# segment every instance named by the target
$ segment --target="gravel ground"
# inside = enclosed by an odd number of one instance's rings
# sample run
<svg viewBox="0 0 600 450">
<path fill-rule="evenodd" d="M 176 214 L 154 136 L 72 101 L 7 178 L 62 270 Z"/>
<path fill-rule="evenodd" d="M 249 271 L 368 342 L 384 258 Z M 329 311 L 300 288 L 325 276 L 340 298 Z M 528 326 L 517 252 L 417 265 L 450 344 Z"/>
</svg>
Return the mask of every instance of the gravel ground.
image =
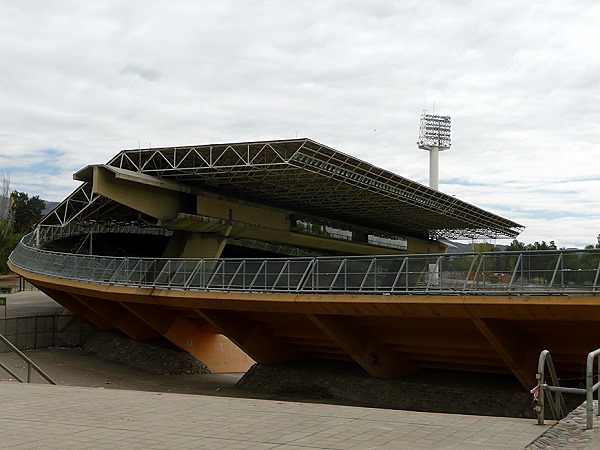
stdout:
<svg viewBox="0 0 600 450">
<path fill-rule="evenodd" d="M 234 396 L 235 385 L 243 374 L 239 373 L 219 374 L 167 375 L 154 373 L 94 356 L 79 348 L 52 348 L 32 350 L 23 352 L 37 365 L 43 370 L 59 385 L 94 387 L 112 389 L 125 389 L 147 391 L 197 394 L 224 395 Z M 26 377 L 27 371 L 25 362 L 12 353 L 0 353 L 0 361 L 14 371 L 22 378 Z M 0 370 L 0 381 L 7 381 L 13 378 L 5 372 Z M 31 381 L 38 383 L 47 382 L 35 372 Z"/>
</svg>

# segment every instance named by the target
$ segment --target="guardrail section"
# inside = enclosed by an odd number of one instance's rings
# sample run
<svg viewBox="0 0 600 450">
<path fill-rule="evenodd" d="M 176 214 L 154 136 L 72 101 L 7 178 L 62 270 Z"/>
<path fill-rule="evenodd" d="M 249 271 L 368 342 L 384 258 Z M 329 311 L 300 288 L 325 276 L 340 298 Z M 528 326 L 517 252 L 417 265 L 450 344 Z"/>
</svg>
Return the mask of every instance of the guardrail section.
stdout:
<svg viewBox="0 0 600 450">
<path fill-rule="evenodd" d="M 442 254 L 354 257 L 334 257 L 274 259 L 179 259 L 107 257 L 82 254 L 52 252 L 40 249 L 39 244 L 55 235 L 46 235 L 40 240 L 40 233 L 35 232 L 24 237 L 9 258 L 14 265 L 28 271 L 54 277 L 106 284 L 191 290 L 257 291 L 333 293 L 394 293 L 460 295 L 483 294 L 511 295 L 522 294 L 597 294 L 600 270 L 600 249 L 583 250 Z"/>
</svg>

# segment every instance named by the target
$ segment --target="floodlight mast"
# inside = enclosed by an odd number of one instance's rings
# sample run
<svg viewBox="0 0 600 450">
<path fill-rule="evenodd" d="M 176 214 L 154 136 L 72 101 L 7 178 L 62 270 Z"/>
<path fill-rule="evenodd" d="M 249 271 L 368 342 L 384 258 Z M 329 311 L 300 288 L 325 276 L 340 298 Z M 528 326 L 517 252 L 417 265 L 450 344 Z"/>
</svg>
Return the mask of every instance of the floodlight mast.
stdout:
<svg viewBox="0 0 600 450">
<path fill-rule="evenodd" d="M 417 143 L 419 148 L 430 152 L 429 181 L 429 187 L 438 191 L 439 177 L 439 152 L 450 148 L 451 144 L 450 129 L 451 131 L 451 121 L 450 116 L 444 116 L 428 114 L 425 113 L 421 115 L 419 136 L 419 140 Z"/>
</svg>

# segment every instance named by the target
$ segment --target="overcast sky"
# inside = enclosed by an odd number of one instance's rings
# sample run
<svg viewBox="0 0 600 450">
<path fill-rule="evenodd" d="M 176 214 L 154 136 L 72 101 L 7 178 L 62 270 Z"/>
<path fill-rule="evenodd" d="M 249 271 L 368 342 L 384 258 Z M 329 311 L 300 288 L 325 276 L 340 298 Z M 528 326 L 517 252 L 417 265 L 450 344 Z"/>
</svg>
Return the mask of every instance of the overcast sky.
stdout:
<svg viewBox="0 0 600 450">
<path fill-rule="evenodd" d="M 594 245 L 600 228 L 600 2 L 593 1 L 371 1 L 357 0 L 335 1 L 100 1 L 96 2 L 11 0 L 0 2 L 0 169 L 10 174 L 11 188 L 58 202 L 78 186 L 71 174 L 86 165 L 106 162 L 121 149 L 307 137 L 424 184 L 428 184 L 428 153 L 416 147 L 422 110 L 452 116 L 452 149 L 440 154 L 440 190 L 526 226 L 519 239 L 525 243 L 554 240 L 559 247 Z"/>
</svg>

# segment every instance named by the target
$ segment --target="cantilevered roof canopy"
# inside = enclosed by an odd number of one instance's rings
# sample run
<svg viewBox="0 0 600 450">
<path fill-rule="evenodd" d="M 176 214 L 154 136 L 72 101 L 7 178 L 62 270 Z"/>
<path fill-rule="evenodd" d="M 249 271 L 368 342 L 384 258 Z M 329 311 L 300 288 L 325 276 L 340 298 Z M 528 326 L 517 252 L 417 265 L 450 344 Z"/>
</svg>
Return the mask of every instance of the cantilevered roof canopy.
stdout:
<svg viewBox="0 0 600 450">
<path fill-rule="evenodd" d="M 521 225 L 430 188 L 308 139 L 288 140 L 145 149 L 123 150 L 106 164 L 110 166 L 178 182 L 199 189 L 283 208 L 300 213 L 403 235 L 434 238 L 483 237 L 515 237 L 524 229 Z M 44 220 L 45 224 L 65 223 L 75 217 L 79 220 L 99 220 L 99 213 L 114 215 L 109 220 L 126 220 L 128 214 L 126 210 L 106 199 L 98 199 L 86 183 L 62 203 Z"/>
</svg>

